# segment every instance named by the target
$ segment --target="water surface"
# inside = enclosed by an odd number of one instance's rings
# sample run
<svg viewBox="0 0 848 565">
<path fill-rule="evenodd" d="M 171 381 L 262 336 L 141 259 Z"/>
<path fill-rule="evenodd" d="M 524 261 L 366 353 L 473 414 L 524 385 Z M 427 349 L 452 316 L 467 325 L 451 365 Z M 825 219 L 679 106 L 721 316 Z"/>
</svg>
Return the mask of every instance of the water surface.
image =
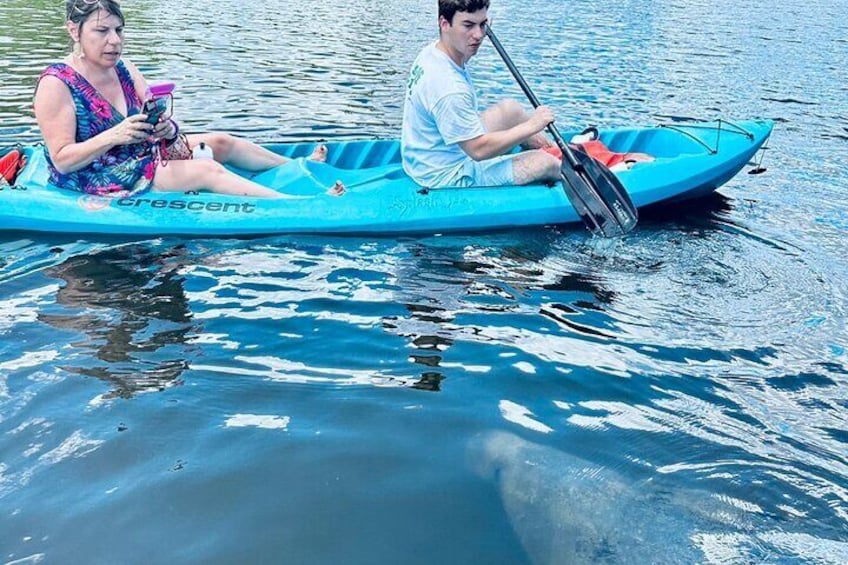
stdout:
<svg viewBox="0 0 848 565">
<path fill-rule="evenodd" d="M 503 2 L 491 9 L 498 35 L 542 100 L 554 107 L 563 126 L 648 124 L 679 118 L 771 118 L 778 123 L 760 176 L 740 175 L 707 200 L 646 215 L 635 233 L 614 243 L 594 240 L 580 228 L 548 228 L 486 234 L 392 238 L 275 237 L 256 239 L 106 239 L 5 232 L 0 245 L 0 562 L 391 563 L 691 563 L 843 563 L 848 561 L 848 369 L 846 362 L 848 153 L 848 28 L 845 1 L 753 6 L 731 2 Z M 398 136 L 405 75 L 418 50 L 436 34 L 435 2 L 165 2 L 127 2 L 127 56 L 151 79 L 177 82 L 177 115 L 187 130 L 222 129 L 260 141 Z M 66 39 L 56 1 L 4 0 L 0 10 L 0 134 L 7 143 L 38 141 L 30 100 L 39 71 L 65 53 Z M 521 94 L 490 46 L 471 63 L 483 103 Z"/>
</svg>

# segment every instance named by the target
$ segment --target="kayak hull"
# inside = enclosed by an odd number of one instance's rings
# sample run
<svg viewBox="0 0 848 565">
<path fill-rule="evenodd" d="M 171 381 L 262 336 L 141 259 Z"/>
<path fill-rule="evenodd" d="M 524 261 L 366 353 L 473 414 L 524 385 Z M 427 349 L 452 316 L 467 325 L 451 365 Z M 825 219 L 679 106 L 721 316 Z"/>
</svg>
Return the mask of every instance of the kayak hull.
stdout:
<svg viewBox="0 0 848 565">
<path fill-rule="evenodd" d="M 28 165 L 19 175 L 16 186 L 0 190 L 0 229 L 71 233 L 153 235 L 232 236 L 293 233 L 397 234 L 484 230 L 581 222 L 560 186 L 451 187 L 431 190 L 416 184 L 404 174 L 400 164 L 400 148 L 397 140 L 355 140 L 328 143 L 328 163 L 320 164 L 305 161 L 316 143 L 269 144 L 268 149 L 293 158 L 291 163 L 251 177 L 256 181 L 292 196 L 279 199 L 260 199 L 203 193 L 197 194 L 149 192 L 126 198 L 105 198 L 77 193 L 49 185 L 42 147 L 27 147 Z M 648 153 L 657 159 L 616 173 L 638 208 L 705 196 L 727 182 L 751 160 L 770 135 L 773 125 L 770 121 L 725 122 L 721 121 L 602 131 L 600 139 L 613 151 Z M 338 179 L 348 187 L 344 196 L 333 196 L 325 192 Z"/>
</svg>

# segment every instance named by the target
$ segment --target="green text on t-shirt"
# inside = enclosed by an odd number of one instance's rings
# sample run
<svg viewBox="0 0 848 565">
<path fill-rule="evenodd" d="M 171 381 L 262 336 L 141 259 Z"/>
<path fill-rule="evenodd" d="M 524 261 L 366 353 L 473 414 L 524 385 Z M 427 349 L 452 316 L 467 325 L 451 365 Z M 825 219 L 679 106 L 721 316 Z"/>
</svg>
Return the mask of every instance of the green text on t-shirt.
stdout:
<svg viewBox="0 0 848 565">
<path fill-rule="evenodd" d="M 416 64 L 411 71 L 408 81 L 407 87 L 409 96 L 410 94 L 411 96 L 412 90 L 415 85 L 422 77 L 424 72 L 422 67 L 418 64 Z"/>
</svg>

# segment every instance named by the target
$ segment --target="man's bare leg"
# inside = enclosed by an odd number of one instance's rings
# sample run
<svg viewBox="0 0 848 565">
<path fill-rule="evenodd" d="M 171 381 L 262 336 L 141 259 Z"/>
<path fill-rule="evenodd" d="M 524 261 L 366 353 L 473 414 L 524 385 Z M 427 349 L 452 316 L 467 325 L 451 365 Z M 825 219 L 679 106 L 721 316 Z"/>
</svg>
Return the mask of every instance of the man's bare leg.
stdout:
<svg viewBox="0 0 848 565">
<path fill-rule="evenodd" d="M 512 161 L 513 167 L 513 182 L 517 185 L 523 185 L 542 182 L 554 182 L 559 180 L 560 176 L 561 161 L 550 154 L 542 150 L 530 150 L 519 153 L 514 156 Z"/>
<path fill-rule="evenodd" d="M 526 121 L 530 118 L 522 105 L 515 100 L 510 99 L 506 99 L 492 106 L 480 114 L 481 119 L 487 131 L 501 131 L 509 129 Z M 526 149 L 535 149 L 552 146 L 553 142 L 541 131 L 522 144 L 522 147 Z"/>
</svg>

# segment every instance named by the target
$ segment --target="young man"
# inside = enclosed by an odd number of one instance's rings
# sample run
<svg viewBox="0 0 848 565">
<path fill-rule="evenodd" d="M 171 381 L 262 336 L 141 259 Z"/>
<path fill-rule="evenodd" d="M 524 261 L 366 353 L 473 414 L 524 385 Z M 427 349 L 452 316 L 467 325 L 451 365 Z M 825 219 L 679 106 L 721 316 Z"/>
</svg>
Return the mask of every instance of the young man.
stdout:
<svg viewBox="0 0 848 565">
<path fill-rule="evenodd" d="M 554 113 L 549 107 L 541 106 L 528 115 L 519 103 L 513 100 L 505 100 L 478 114 L 476 93 L 465 63 L 477 53 L 485 35 L 489 0 L 438 0 L 440 40 L 425 47 L 417 57 L 408 79 L 402 130 L 402 154 L 404 170 L 417 182 L 426 187 L 516 185 L 559 180 L 561 161 L 539 148 L 550 146 L 551 142 L 542 132 L 554 119 Z M 509 154 L 518 144 L 530 149 L 521 153 Z"/>
</svg>

